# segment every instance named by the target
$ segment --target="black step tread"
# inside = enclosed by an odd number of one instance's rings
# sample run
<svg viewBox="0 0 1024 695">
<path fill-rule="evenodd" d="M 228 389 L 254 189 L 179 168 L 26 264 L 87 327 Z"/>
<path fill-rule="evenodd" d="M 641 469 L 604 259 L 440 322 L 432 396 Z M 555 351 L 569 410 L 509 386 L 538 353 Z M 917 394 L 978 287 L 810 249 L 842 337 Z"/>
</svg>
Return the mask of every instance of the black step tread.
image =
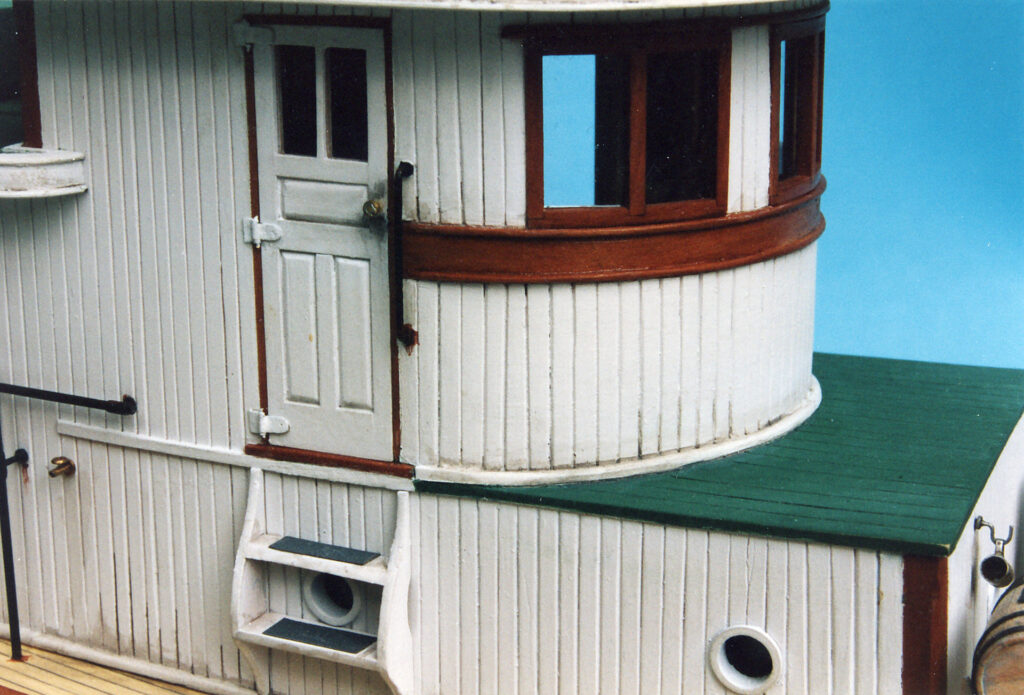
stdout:
<svg viewBox="0 0 1024 695">
<path fill-rule="evenodd" d="M 359 653 L 376 642 L 376 637 L 344 629 L 286 618 L 282 618 L 262 633 L 266 636 L 273 637 L 353 654 Z"/>
<path fill-rule="evenodd" d="M 290 536 L 285 536 L 268 546 L 272 549 L 290 553 L 311 556 L 334 561 L 358 565 L 365 565 L 376 558 L 381 557 L 379 553 L 322 543 Z"/>
</svg>

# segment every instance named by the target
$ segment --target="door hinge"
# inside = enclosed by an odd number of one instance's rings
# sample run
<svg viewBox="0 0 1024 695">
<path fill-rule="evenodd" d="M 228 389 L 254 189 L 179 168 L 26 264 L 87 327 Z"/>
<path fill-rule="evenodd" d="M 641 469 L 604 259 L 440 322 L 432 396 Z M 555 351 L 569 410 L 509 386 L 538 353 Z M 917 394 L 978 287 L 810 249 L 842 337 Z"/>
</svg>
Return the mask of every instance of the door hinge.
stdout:
<svg viewBox="0 0 1024 695">
<path fill-rule="evenodd" d="M 290 428 L 290 424 L 287 419 L 281 416 L 268 415 L 263 411 L 259 409 L 251 409 L 246 412 L 247 427 L 250 432 L 264 438 L 271 434 L 283 434 L 288 432 Z"/>
<path fill-rule="evenodd" d="M 243 219 L 243 240 L 247 243 L 252 243 L 256 248 L 260 248 L 263 242 L 271 242 L 280 240 L 282 235 L 281 229 L 278 225 L 270 223 L 261 223 L 257 217 Z"/>
</svg>

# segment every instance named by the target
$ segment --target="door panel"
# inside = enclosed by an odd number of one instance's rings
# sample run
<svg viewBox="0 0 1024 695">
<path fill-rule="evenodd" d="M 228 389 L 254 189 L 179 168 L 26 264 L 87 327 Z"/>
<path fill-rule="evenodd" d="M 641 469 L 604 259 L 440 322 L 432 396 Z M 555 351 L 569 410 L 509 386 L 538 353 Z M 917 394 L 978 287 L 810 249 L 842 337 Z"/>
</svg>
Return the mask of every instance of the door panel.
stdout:
<svg viewBox="0 0 1024 695">
<path fill-rule="evenodd" d="M 272 39 L 254 46 L 261 221 L 278 225 L 282 239 L 261 244 L 267 365 L 268 413 L 285 417 L 291 426 L 285 434 L 270 435 L 270 444 L 380 460 L 392 459 L 390 316 L 387 233 L 384 221 L 365 218 L 363 204 L 375 198 L 386 208 L 386 124 L 383 31 L 332 27 L 273 27 Z"/>
</svg>

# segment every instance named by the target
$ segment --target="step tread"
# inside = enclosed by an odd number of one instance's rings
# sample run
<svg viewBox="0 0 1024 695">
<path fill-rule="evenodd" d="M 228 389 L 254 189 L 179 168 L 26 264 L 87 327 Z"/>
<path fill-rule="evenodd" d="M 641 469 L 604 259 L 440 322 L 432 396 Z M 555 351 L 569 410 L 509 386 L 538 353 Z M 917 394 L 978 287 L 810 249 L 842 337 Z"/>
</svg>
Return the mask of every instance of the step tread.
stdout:
<svg viewBox="0 0 1024 695">
<path fill-rule="evenodd" d="M 377 638 L 372 635 L 291 618 L 278 612 L 268 611 L 236 630 L 235 639 L 251 644 L 369 670 L 379 670 L 380 666 L 377 657 Z"/>
<path fill-rule="evenodd" d="M 284 552 L 315 557 L 333 561 L 357 565 L 364 565 L 379 557 L 379 553 L 341 546 L 327 544 L 291 536 L 284 536 L 269 546 L 272 549 Z"/>
<path fill-rule="evenodd" d="M 340 628 L 283 617 L 262 632 L 267 636 L 353 654 L 358 654 L 377 642 L 375 636 Z"/>
<path fill-rule="evenodd" d="M 287 538 L 271 534 L 262 534 L 250 540 L 245 546 L 245 554 L 248 559 L 301 568 L 315 572 L 323 572 L 363 582 L 384 585 L 388 578 L 388 568 L 384 557 L 379 554 L 312 542 L 284 542 L 284 550 L 278 545 Z M 339 548 L 359 553 L 358 557 L 327 550 Z M 366 559 L 364 564 L 334 559 L 338 557 L 348 557 L 362 561 Z M 318 554 L 305 554 L 291 549 L 310 550 Z M 331 557 L 324 557 L 329 553 Z"/>
</svg>

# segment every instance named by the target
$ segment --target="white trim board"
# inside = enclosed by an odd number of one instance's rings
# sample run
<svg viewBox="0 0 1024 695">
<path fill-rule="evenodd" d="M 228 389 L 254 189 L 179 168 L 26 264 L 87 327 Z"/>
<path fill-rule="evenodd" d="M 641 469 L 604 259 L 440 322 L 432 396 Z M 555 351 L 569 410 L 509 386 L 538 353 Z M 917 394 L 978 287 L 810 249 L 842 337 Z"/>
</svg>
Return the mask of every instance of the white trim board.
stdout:
<svg viewBox="0 0 1024 695">
<path fill-rule="evenodd" d="M 77 641 L 53 635 L 42 633 L 22 627 L 20 633 L 24 644 L 137 675 L 187 687 L 216 695 L 253 695 L 254 690 L 223 680 L 196 675 L 181 669 L 151 662 L 141 659 L 112 653 L 83 645 Z M 9 639 L 10 629 L 8 623 L 0 623 L 0 637 Z"/>
<path fill-rule="evenodd" d="M 237 451 L 169 441 L 146 436 L 75 423 L 65 420 L 57 420 L 56 427 L 59 435 L 126 448 L 212 463 L 264 470 L 294 476 L 364 486 L 395 490 L 414 491 L 413 481 L 403 478 L 349 469 L 282 461 L 248 455 Z"/>
</svg>

